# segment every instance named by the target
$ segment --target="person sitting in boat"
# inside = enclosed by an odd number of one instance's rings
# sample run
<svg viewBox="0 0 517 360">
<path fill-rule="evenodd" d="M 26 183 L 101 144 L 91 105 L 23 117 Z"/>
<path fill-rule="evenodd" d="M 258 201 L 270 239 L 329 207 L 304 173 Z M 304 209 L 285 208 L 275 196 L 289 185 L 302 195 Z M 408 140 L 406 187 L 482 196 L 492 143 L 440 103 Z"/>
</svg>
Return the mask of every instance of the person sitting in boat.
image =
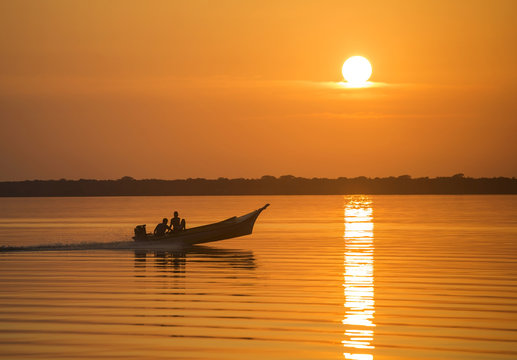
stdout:
<svg viewBox="0 0 517 360">
<path fill-rule="evenodd" d="M 162 222 L 157 225 L 154 230 L 154 235 L 157 236 L 163 236 L 169 230 L 170 232 L 171 228 L 166 224 L 168 223 L 168 219 L 167 218 L 163 218 Z"/>
<path fill-rule="evenodd" d="M 174 212 L 174 216 L 175 217 L 171 218 L 171 227 L 173 232 L 176 232 L 181 231 L 186 229 L 186 223 L 185 219 L 180 219 L 177 211 Z"/>
</svg>

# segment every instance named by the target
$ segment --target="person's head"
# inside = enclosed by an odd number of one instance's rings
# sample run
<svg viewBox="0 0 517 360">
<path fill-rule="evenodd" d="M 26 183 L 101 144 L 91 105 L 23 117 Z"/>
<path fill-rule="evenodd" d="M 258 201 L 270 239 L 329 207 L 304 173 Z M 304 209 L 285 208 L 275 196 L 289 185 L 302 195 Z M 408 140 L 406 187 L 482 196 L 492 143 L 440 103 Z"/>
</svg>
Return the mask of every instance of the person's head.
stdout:
<svg viewBox="0 0 517 360">
<path fill-rule="evenodd" d="M 163 218 L 162 223 L 167 224 L 168 223 L 168 219 L 167 218 Z"/>
<path fill-rule="evenodd" d="M 179 215 L 177 211 L 174 212 L 174 217 L 178 217 Z"/>
</svg>

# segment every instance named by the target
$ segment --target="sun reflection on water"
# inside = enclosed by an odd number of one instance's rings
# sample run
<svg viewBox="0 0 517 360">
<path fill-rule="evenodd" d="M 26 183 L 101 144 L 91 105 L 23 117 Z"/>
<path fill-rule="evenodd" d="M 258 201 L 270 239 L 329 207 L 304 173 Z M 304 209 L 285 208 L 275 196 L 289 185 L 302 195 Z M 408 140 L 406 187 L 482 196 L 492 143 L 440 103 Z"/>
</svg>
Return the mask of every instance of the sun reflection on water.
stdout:
<svg viewBox="0 0 517 360">
<path fill-rule="evenodd" d="M 366 196 L 352 196 L 347 199 L 344 211 L 344 229 L 345 249 L 344 260 L 345 270 L 344 274 L 345 316 L 342 322 L 346 326 L 343 343 L 345 349 L 349 351 L 344 353 L 345 359 L 358 360 L 373 360 L 373 355 L 368 353 L 367 349 L 374 349 L 373 343 L 374 329 L 374 315 L 375 311 L 374 296 L 373 256 L 374 252 L 373 235 L 373 213 L 371 200 Z"/>
</svg>

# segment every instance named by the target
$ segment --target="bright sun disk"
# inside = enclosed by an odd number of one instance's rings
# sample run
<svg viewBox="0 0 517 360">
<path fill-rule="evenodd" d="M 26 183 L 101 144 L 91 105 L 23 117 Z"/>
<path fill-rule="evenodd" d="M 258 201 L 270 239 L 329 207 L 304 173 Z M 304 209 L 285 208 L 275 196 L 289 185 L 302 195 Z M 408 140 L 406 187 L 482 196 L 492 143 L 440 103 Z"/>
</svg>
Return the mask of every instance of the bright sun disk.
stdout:
<svg viewBox="0 0 517 360">
<path fill-rule="evenodd" d="M 342 73 L 344 77 L 349 83 L 354 84 L 362 84 L 367 82 L 370 77 L 372 73 L 372 67 L 369 61 L 365 58 L 361 56 L 352 56 L 345 61 L 342 68 Z"/>
</svg>

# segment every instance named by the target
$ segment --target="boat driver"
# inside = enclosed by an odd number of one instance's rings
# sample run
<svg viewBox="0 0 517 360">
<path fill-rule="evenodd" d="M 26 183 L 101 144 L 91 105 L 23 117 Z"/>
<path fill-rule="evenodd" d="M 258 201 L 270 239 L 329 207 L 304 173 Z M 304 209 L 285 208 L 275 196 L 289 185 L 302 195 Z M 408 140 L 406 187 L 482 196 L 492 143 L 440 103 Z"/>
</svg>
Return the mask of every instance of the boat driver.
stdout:
<svg viewBox="0 0 517 360">
<path fill-rule="evenodd" d="M 173 232 L 176 232 L 181 231 L 186 229 L 186 223 L 185 219 L 180 219 L 177 211 L 174 212 L 174 216 L 175 217 L 171 218 L 171 227 Z"/>
<path fill-rule="evenodd" d="M 166 232 L 171 229 L 167 224 L 168 223 L 168 219 L 167 218 L 163 218 L 162 223 L 159 223 L 154 230 L 154 235 L 157 236 L 161 236 L 165 235 Z"/>
</svg>

